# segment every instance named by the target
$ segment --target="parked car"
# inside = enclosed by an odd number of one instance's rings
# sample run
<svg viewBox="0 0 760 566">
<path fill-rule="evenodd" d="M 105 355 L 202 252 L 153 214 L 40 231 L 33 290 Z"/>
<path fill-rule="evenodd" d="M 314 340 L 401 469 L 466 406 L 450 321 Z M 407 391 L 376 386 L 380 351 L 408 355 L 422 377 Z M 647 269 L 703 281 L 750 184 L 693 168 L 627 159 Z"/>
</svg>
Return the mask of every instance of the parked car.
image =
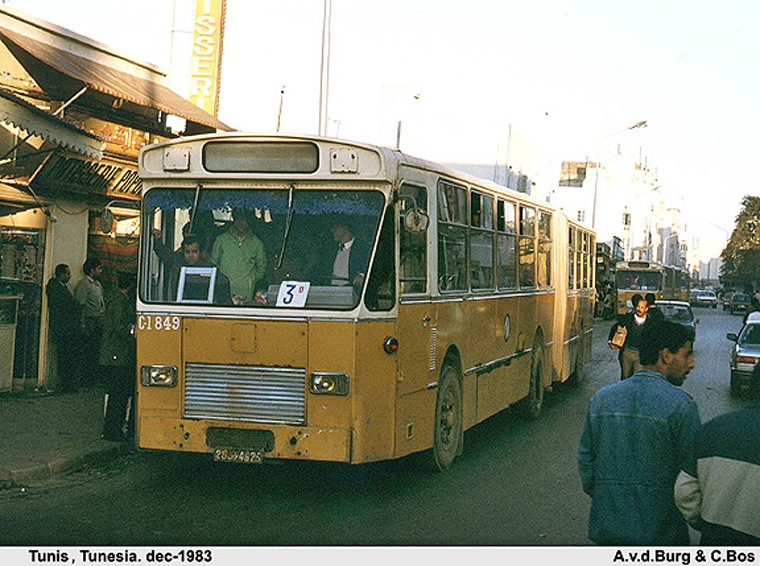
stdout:
<svg viewBox="0 0 760 566">
<path fill-rule="evenodd" d="M 744 325 L 739 334 L 728 333 L 727 338 L 735 343 L 730 360 L 730 386 L 732 395 L 737 395 L 749 387 L 749 381 L 760 359 L 760 320 L 754 320 Z"/>
<path fill-rule="evenodd" d="M 714 291 L 710 290 L 697 290 L 691 297 L 690 302 L 692 306 L 704 306 L 706 307 L 717 308 L 718 301 L 717 296 Z"/>
<path fill-rule="evenodd" d="M 734 291 L 727 291 L 722 297 L 722 310 L 727 311 L 725 310 L 729 310 L 731 301 L 732 298 L 735 293 Z"/>
<path fill-rule="evenodd" d="M 749 308 L 751 303 L 751 299 L 749 295 L 742 293 L 735 293 L 732 297 L 729 310 L 731 314 L 734 314 L 746 312 Z"/>
<path fill-rule="evenodd" d="M 699 320 L 695 318 L 692 308 L 687 302 L 679 301 L 663 301 L 655 302 L 655 308 L 659 309 L 667 320 L 681 324 L 690 328 L 696 333 L 696 326 Z"/>
</svg>

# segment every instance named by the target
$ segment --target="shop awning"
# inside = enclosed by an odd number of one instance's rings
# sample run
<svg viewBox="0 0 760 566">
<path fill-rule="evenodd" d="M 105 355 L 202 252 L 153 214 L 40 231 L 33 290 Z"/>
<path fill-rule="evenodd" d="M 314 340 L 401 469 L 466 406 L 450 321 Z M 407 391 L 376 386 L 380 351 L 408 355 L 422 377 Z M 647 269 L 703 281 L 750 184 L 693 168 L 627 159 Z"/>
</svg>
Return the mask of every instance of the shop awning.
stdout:
<svg viewBox="0 0 760 566">
<path fill-rule="evenodd" d="M 77 55 L 5 27 L 0 27 L 0 38 L 12 52 L 19 49 L 50 68 L 97 91 L 144 106 L 156 109 L 166 114 L 178 116 L 192 122 L 219 130 L 233 131 L 233 129 L 158 82 L 125 72 L 100 62 Z M 27 71 L 34 76 L 35 72 L 27 67 Z"/>
<path fill-rule="evenodd" d="M 43 138 L 62 147 L 98 160 L 102 158 L 104 144 L 98 137 L 44 111 L 16 96 L 8 92 L 0 90 L 0 121 L 10 124 L 27 132 Z"/>
<path fill-rule="evenodd" d="M 30 208 L 41 207 L 45 205 L 33 197 L 30 193 L 8 185 L 0 183 L 0 216 L 4 216 L 17 213 Z"/>
</svg>

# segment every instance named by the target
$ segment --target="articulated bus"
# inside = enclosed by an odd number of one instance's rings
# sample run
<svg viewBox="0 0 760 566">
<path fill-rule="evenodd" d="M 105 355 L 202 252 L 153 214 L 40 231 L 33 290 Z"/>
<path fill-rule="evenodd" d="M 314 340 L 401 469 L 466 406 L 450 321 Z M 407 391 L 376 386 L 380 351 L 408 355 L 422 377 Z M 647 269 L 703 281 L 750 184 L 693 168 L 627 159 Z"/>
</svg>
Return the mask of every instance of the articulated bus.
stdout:
<svg viewBox="0 0 760 566">
<path fill-rule="evenodd" d="M 590 356 L 594 294 L 595 234 L 549 205 L 526 195 L 387 148 L 309 136 L 209 134 L 144 147 L 138 160 L 143 189 L 137 332 L 138 374 L 136 433 L 139 449 L 208 453 L 217 461 L 260 462 L 272 459 L 317 460 L 358 464 L 420 453 L 437 469 L 447 469 L 463 448 L 463 431 L 514 404 L 529 419 L 540 413 L 545 390 L 556 383 L 579 379 Z"/>
<path fill-rule="evenodd" d="M 684 268 L 646 261 L 617 262 L 615 276 L 617 291 L 617 314 L 623 314 L 632 308 L 631 299 L 636 293 L 643 296 L 648 293 L 654 293 L 656 300 L 674 300 L 689 301 L 689 294 L 690 280 L 687 272 Z"/>
</svg>

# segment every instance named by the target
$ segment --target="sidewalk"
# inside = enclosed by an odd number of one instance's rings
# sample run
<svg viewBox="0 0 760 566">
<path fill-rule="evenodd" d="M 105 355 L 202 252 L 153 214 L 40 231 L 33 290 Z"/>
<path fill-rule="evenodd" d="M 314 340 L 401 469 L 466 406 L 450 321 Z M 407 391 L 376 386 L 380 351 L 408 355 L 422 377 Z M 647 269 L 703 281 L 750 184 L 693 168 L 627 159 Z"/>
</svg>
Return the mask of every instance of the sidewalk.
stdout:
<svg viewBox="0 0 760 566">
<path fill-rule="evenodd" d="M 0 489 L 27 485 L 90 465 L 112 459 L 132 445 L 128 442 L 122 443 L 105 441 L 101 437 L 105 388 L 94 386 L 72 393 L 25 392 L 0 394 Z"/>
</svg>

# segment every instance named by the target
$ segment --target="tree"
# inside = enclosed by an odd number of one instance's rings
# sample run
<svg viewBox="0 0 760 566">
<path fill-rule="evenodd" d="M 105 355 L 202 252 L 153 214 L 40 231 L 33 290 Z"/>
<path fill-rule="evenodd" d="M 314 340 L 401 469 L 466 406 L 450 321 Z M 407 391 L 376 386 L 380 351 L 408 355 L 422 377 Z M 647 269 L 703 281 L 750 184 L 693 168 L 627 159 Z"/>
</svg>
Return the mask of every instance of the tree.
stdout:
<svg viewBox="0 0 760 566">
<path fill-rule="evenodd" d="M 742 208 L 736 219 L 736 224 L 730 239 L 722 253 L 723 265 L 721 271 L 721 277 L 724 285 L 742 286 L 746 288 L 751 288 L 760 277 L 760 197 L 746 195 L 742 201 Z"/>
</svg>

